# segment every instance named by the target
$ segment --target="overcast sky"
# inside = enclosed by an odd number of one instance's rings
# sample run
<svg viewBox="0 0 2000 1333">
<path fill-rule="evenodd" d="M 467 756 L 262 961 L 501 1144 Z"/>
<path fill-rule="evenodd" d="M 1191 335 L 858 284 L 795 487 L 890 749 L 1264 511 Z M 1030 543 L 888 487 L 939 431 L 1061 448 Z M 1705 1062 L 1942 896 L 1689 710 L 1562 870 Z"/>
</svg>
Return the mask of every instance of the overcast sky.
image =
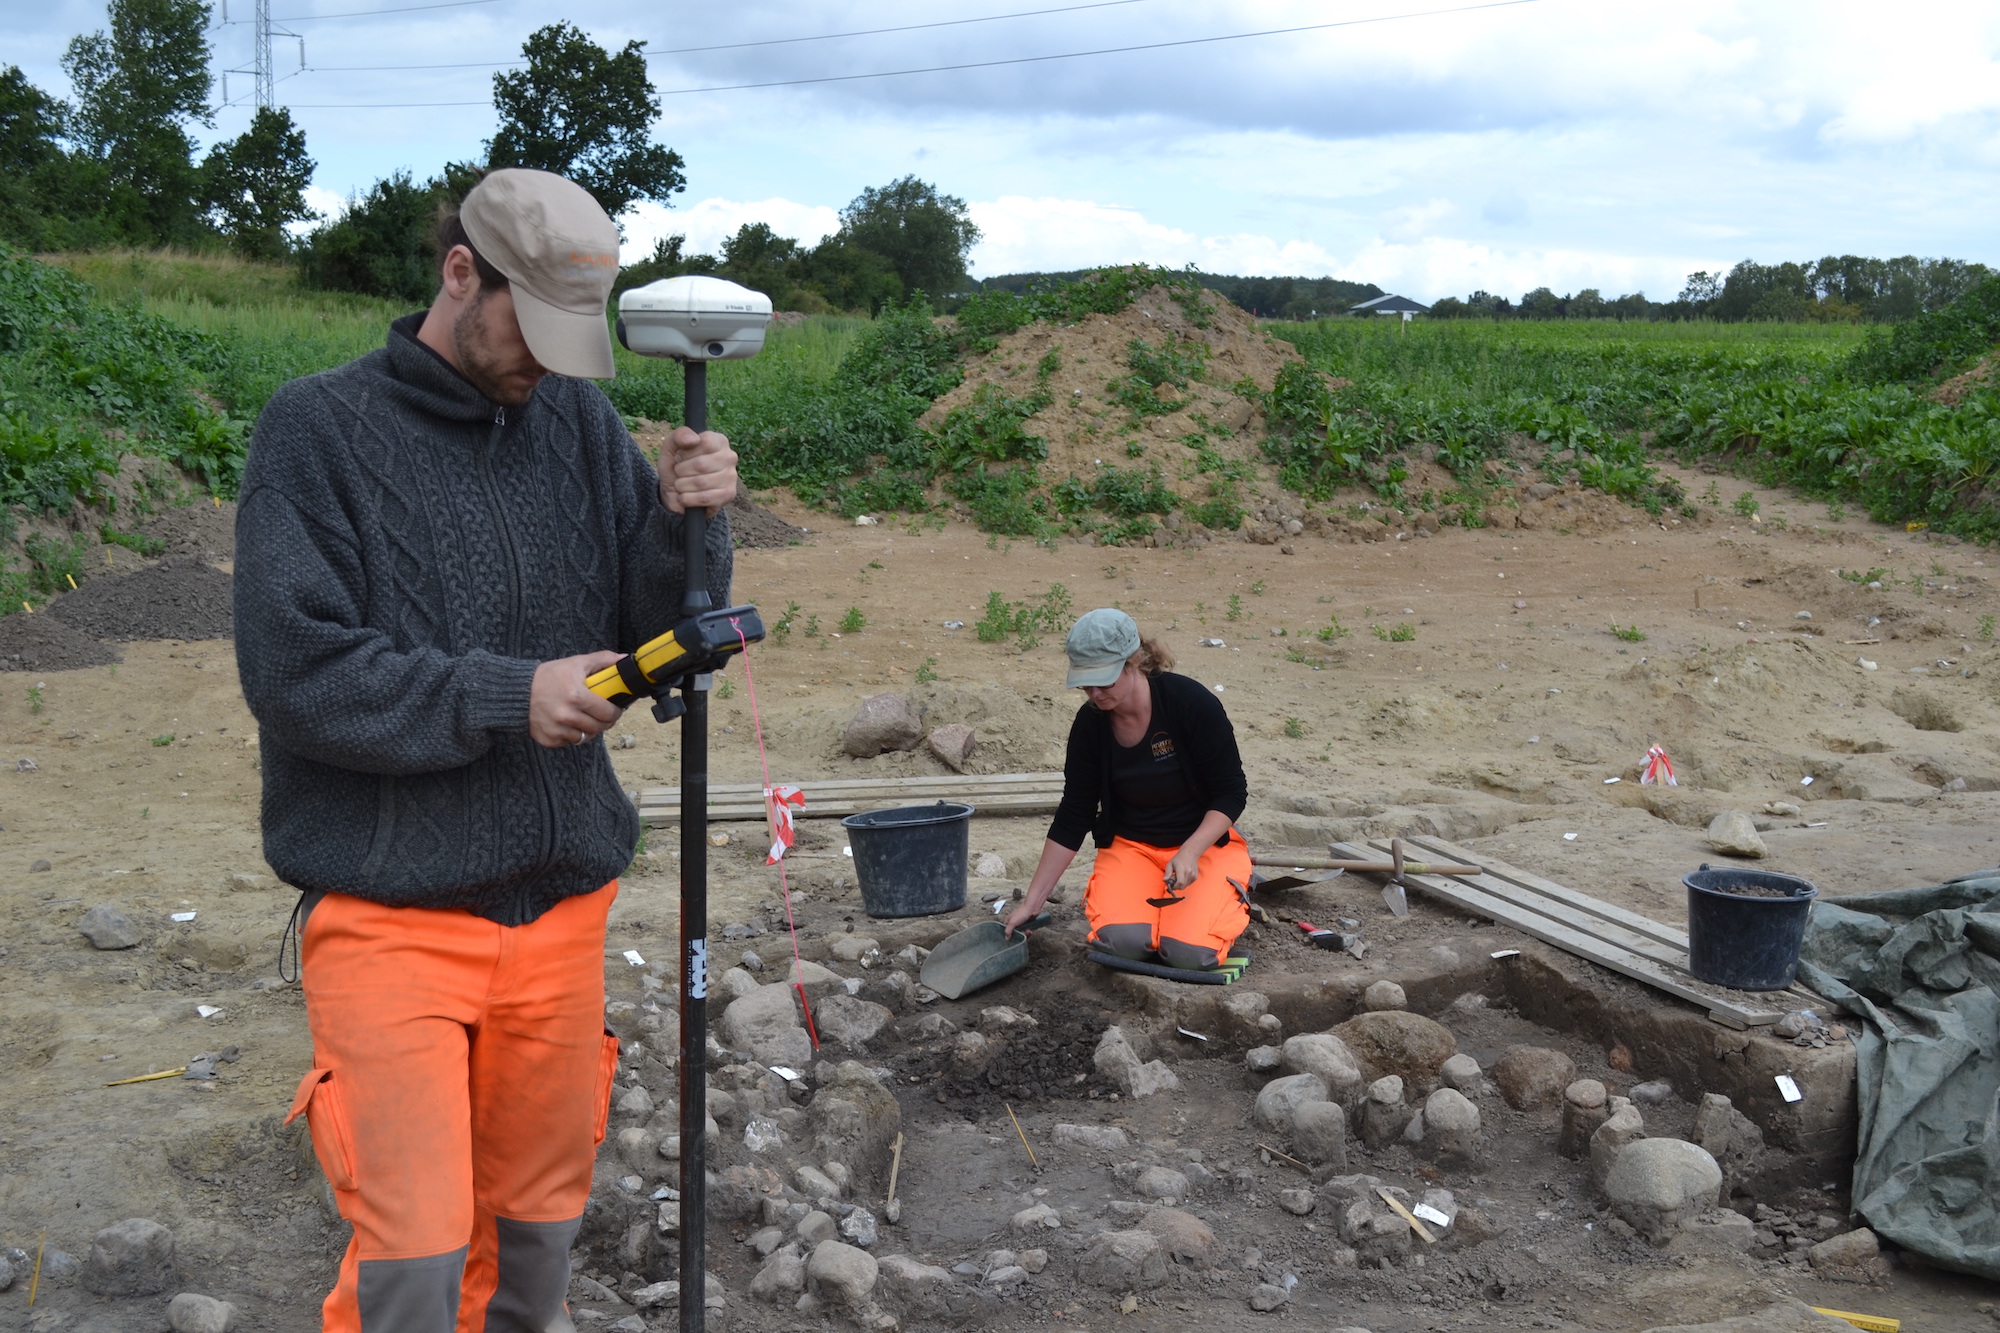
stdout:
<svg viewBox="0 0 2000 1333">
<path fill-rule="evenodd" d="M 330 202 L 399 168 L 425 177 L 446 160 L 475 158 L 492 132 L 491 75 L 538 25 L 568 18 L 607 47 L 643 39 L 664 108 L 656 134 L 686 157 L 689 186 L 669 210 L 647 205 L 626 220 L 630 253 L 675 230 L 705 250 L 748 220 L 811 243 L 862 188 L 913 173 L 968 201 L 984 236 L 971 257 L 974 275 L 1141 260 L 1226 273 L 1334 275 L 1429 299 L 1483 288 L 1513 297 L 1535 285 L 1671 298 L 1690 270 L 1835 253 L 1946 255 L 2000 264 L 2000 3 L 1674 0 L 1539 0 L 1446 13 L 1450 0 L 1136 0 L 1078 8 L 1058 0 L 740 0 L 727 6 L 535 0 L 272 0 L 273 12 L 304 38 L 308 70 L 279 85 L 319 164 L 315 187 Z M 45 89 L 67 95 L 58 60 L 69 37 L 105 24 L 102 0 L 0 3 L 0 48 Z M 988 62 L 1387 17 L 1278 36 L 890 77 L 730 91 L 679 90 Z M 215 30 L 216 68 L 251 64 L 251 28 L 241 22 Z M 829 40 L 773 41 L 1061 7 L 1060 12 Z M 233 135 L 247 123 L 248 75 L 230 75 L 231 107 L 202 135 Z M 281 39 L 274 52 L 281 73 L 298 67 L 298 43 Z M 231 0 L 230 19 L 249 18 L 254 0 Z M 684 48 L 765 42 L 692 54 Z"/>
</svg>

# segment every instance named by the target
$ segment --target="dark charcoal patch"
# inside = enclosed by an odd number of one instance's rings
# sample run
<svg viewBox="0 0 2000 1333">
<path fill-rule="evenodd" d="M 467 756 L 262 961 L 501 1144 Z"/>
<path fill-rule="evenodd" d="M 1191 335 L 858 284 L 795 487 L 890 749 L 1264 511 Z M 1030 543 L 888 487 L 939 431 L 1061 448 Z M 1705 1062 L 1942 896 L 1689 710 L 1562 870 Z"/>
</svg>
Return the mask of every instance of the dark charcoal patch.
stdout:
<svg viewBox="0 0 2000 1333">
<path fill-rule="evenodd" d="M 20 612 L 0 619 L 0 671 L 54 672 L 107 665 L 122 661 L 122 654 L 50 615 Z"/>
<path fill-rule="evenodd" d="M 174 557 L 129 575 L 95 578 L 53 602 L 46 612 L 92 638 L 121 641 L 169 639 L 206 640 L 232 638 L 231 576 L 194 557 Z"/>
<path fill-rule="evenodd" d="M 900 1082 L 913 1079 L 940 1103 L 973 1120 L 993 1113 L 1002 1102 L 1033 1102 L 1049 1100 L 1082 1100 L 1110 1089 L 1096 1073 L 1092 1056 L 1111 1016 L 1092 1007 L 1071 1005 L 1055 1010 L 1025 1007 L 1018 997 L 996 996 L 992 1004 L 1012 1004 L 1037 1018 L 1038 1027 L 995 1037 L 997 1053 L 984 1073 L 967 1076 L 951 1067 L 951 1037 L 929 1049 L 912 1049 L 893 1063 Z M 976 1007 L 959 1018 L 963 1022 L 975 1021 Z"/>
</svg>

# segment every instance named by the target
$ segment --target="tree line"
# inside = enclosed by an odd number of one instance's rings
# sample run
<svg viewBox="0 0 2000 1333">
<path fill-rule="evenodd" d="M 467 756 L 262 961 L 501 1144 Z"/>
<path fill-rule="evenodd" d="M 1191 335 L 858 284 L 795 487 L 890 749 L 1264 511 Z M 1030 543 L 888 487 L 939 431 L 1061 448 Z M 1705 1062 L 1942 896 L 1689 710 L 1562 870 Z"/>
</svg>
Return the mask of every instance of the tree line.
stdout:
<svg viewBox="0 0 2000 1333">
<path fill-rule="evenodd" d="M 1478 290 L 1462 300 L 1448 296 L 1431 305 L 1431 318 L 1678 320 L 1706 319 L 1724 322 L 1896 323 L 1945 308 L 1992 273 L 1984 264 L 1946 258 L 1926 259 L 1913 256 L 1883 259 L 1844 255 L 1803 263 L 1760 264 L 1746 258 L 1724 274 L 1699 271 L 1689 275 L 1682 291 L 1672 301 L 1654 302 L 1640 292 L 1607 299 L 1595 287 L 1559 297 L 1549 287 L 1537 287 L 1515 302 Z"/>
</svg>

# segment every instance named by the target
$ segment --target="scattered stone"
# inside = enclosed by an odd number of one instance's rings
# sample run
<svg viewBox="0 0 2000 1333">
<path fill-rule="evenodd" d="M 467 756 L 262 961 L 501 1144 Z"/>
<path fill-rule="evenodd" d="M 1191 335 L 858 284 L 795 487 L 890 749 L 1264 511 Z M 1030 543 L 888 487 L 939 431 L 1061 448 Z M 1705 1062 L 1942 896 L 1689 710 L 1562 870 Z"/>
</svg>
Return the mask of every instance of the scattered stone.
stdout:
<svg viewBox="0 0 2000 1333">
<path fill-rule="evenodd" d="M 1563 1118 L 1557 1146 L 1560 1155 L 1573 1159 L 1580 1159 L 1588 1153 L 1591 1139 L 1598 1129 L 1610 1116 L 1607 1091 L 1599 1080 L 1583 1079 L 1571 1083 L 1564 1091 Z"/>
<path fill-rule="evenodd" d="M 1205 1269 L 1212 1266 L 1216 1243 L 1213 1231 L 1204 1223 L 1187 1212 L 1170 1207 L 1156 1206 L 1144 1209 L 1137 1221 L 1138 1228 L 1151 1233 L 1158 1239 L 1169 1260 L 1178 1264 Z"/>
<path fill-rule="evenodd" d="M 173 1333 L 227 1333 L 235 1323 L 237 1312 L 233 1304 L 204 1295 L 185 1292 L 176 1295 L 168 1305 L 167 1318 Z"/>
<path fill-rule="evenodd" d="M 1415 1112 L 1404 1102 L 1404 1084 L 1400 1077 L 1390 1074 L 1369 1085 L 1366 1096 L 1361 1105 L 1359 1130 L 1363 1141 L 1372 1149 L 1378 1150 L 1400 1138 L 1411 1122 Z"/>
<path fill-rule="evenodd" d="M 878 1270 L 881 1289 L 886 1297 L 907 1311 L 934 1314 L 942 1311 L 956 1285 L 949 1271 L 941 1267 L 926 1264 L 908 1255 L 899 1254 L 880 1257 Z"/>
<path fill-rule="evenodd" d="M 1081 1279 L 1097 1287 L 1117 1291 L 1130 1291 L 1158 1287 L 1168 1279 L 1168 1261 L 1162 1242 L 1152 1231 L 1143 1228 L 1102 1232 L 1081 1259 L 1077 1270 Z"/>
<path fill-rule="evenodd" d="M 744 1243 L 755 1252 L 760 1259 L 768 1257 L 785 1244 L 785 1232 L 777 1226 L 767 1226 L 755 1232 Z"/>
<path fill-rule="evenodd" d="M 10 1288 L 15 1278 L 15 1274 L 11 1260 L 6 1255 L 0 1255 L 0 1291 L 4 1291 Z"/>
<path fill-rule="evenodd" d="M 1438 945 L 1426 950 L 1425 957 L 1428 962 L 1443 971 L 1449 971 L 1457 968 L 1461 962 L 1459 954 L 1449 946 Z"/>
<path fill-rule="evenodd" d="M 812 1289 L 832 1303 L 852 1309 L 860 1309 L 868 1299 L 878 1280 L 880 1269 L 876 1259 L 866 1251 L 830 1238 L 816 1244 L 807 1265 L 807 1276 Z"/>
<path fill-rule="evenodd" d="M 1363 995 L 1363 1007 L 1367 1012 L 1407 1010 L 1407 1001 L 1404 989 L 1396 982 L 1384 979 L 1376 981 L 1367 987 Z"/>
<path fill-rule="evenodd" d="M 1006 859 L 997 853 L 989 851 L 977 854 L 973 859 L 970 872 L 973 877 L 984 879 L 1004 879 L 1008 876 Z"/>
<path fill-rule="evenodd" d="M 836 1237 L 838 1228 L 834 1218 L 828 1213 L 815 1209 L 807 1213 L 797 1226 L 797 1232 L 801 1240 L 808 1245 L 817 1246 Z"/>
<path fill-rule="evenodd" d="M 749 1293 L 755 1299 L 773 1304 L 790 1304 L 805 1291 L 807 1284 L 806 1264 L 797 1244 L 777 1248 L 769 1254 L 749 1285 Z"/>
<path fill-rule="evenodd" d="M 1326 1086 L 1328 1098 L 1345 1106 L 1357 1105 L 1366 1082 L 1354 1054 L 1340 1038 L 1329 1033 L 1300 1034 L 1286 1039 L 1280 1048 L 1282 1068 L 1295 1073 L 1306 1073 L 1318 1076 Z"/>
<path fill-rule="evenodd" d="M 1280 1191 L 1279 1204 L 1287 1212 L 1297 1216 L 1304 1216 L 1311 1213 L 1315 1206 L 1315 1196 L 1311 1190 L 1303 1188 L 1291 1188 Z"/>
<path fill-rule="evenodd" d="M 79 918 L 75 928 L 87 938 L 94 948 L 107 951 L 127 949 L 136 946 L 142 939 L 139 929 L 131 919 L 116 908 L 106 904 L 101 904 L 90 909 Z"/>
<path fill-rule="evenodd" d="M 1605 1181 L 1604 1189 L 1610 1208 L 1645 1240 L 1662 1247 L 1687 1221 L 1718 1206 L 1722 1174 L 1714 1159 L 1698 1146 L 1679 1139 L 1645 1138 L 1628 1145 L 1619 1153 Z"/>
<path fill-rule="evenodd" d="M 725 1006 L 757 990 L 761 984 L 744 965 L 740 965 L 724 971 L 716 982 L 715 991 L 721 998 Z"/>
<path fill-rule="evenodd" d="M 1091 1126 L 1059 1123 L 1054 1127 L 1051 1137 L 1056 1144 L 1107 1152 L 1124 1150 L 1128 1145 L 1127 1137 L 1121 1129 L 1113 1126 Z"/>
<path fill-rule="evenodd" d="M 879 950 L 879 942 L 874 938 L 851 934 L 837 936 L 829 948 L 829 952 L 838 960 L 849 962 L 857 962 L 870 952 Z"/>
<path fill-rule="evenodd" d="M 1554 1105 L 1568 1085 L 1576 1080 L 1576 1069 L 1567 1055 L 1553 1049 L 1529 1046 L 1515 1046 L 1507 1049 L 1493 1064 L 1489 1072 L 1503 1098 L 1516 1110 L 1527 1110 Z"/>
<path fill-rule="evenodd" d="M 799 1191 L 810 1200 L 838 1199 L 842 1192 L 840 1186 L 825 1172 L 809 1164 L 798 1167 L 794 1173 L 794 1182 Z"/>
<path fill-rule="evenodd" d="M 631 1292 L 629 1303 L 639 1310 L 657 1309 L 679 1304 L 680 1282 L 670 1280 L 649 1284 Z"/>
<path fill-rule="evenodd" d="M 615 1291 L 601 1283 L 582 1274 L 572 1274 L 569 1294 L 572 1300 L 592 1301 L 603 1303 L 620 1304 L 624 1303 Z"/>
<path fill-rule="evenodd" d="M 175 1245 L 173 1233 L 157 1222 L 137 1218 L 124 1220 L 97 1232 L 82 1273 L 84 1287 L 102 1296 L 131 1296 L 156 1294 L 166 1289 L 175 1277 Z"/>
<path fill-rule="evenodd" d="M 932 729 L 926 739 L 928 747 L 934 756 L 956 772 L 963 772 L 976 745 L 976 735 L 971 727 L 960 723 L 951 723 Z"/>
<path fill-rule="evenodd" d="M 1332 1033 L 1346 1043 L 1368 1077 L 1375 1078 L 1394 1074 L 1416 1088 L 1427 1088 L 1435 1084 L 1440 1066 L 1456 1052 L 1456 1042 L 1449 1030 L 1432 1020 L 1406 1011 L 1383 1011 L 1361 1014 L 1334 1028 Z"/>
<path fill-rule="evenodd" d="M 842 751 L 854 758 L 870 758 L 886 752 L 913 750 L 925 739 L 921 716 L 909 700 L 892 692 L 867 697 L 842 733 Z"/>
<path fill-rule="evenodd" d="M 896 960 L 911 969 L 920 971 L 923 964 L 928 958 L 930 950 L 918 945 L 912 944 L 906 946 L 895 955 Z"/>
<path fill-rule="evenodd" d="M 1448 1229 L 1454 1225 L 1461 1210 L 1452 1191 L 1439 1188 L 1425 1190 L 1420 1201 L 1422 1205 L 1436 1211 L 1447 1219 L 1441 1224 L 1436 1224 Z"/>
<path fill-rule="evenodd" d="M 759 972 L 764 968 L 764 962 L 759 954 L 751 950 L 745 950 L 741 955 L 738 962 L 738 967 L 752 974 Z"/>
<path fill-rule="evenodd" d="M 611 1323 L 606 1326 L 607 1333 L 648 1333 L 647 1325 L 642 1316 L 634 1314 L 626 1316 Z"/>
<path fill-rule="evenodd" d="M 1049 1254 L 1045 1249 L 1036 1248 L 1022 1251 L 1018 1257 L 1019 1266 L 1031 1275 L 1043 1272 L 1049 1263 Z"/>
<path fill-rule="evenodd" d="M 996 1054 L 995 1043 L 981 1033 L 974 1031 L 959 1033 L 951 1047 L 950 1056 L 953 1067 L 963 1073 L 976 1075 L 985 1071 Z"/>
<path fill-rule="evenodd" d="M 1426 1150 L 1455 1165 L 1470 1165 L 1479 1159 L 1481 1151 L 1481 1117 L 1478 1108 L 1459 1091 L 1447 1087 L 1434 1090 L 1424 1102 L 1421 1120 L 1423 1125 Z"/>
<path fill-rule="evenodd" d="M 1289 1302 L 1290 1294 L 1284 1287 L 1268 1283 L 1260 1283 L 1255 1289 L 1249 1299 L 1249 1304 L 1252 1309 L 1259 1312 L 1270 1312 Z"/>
<path fill-rule="evenodd" d="M 1062 1225 L 1060 1214 L 1052 1205 L 1041 1203 L 1016 1212 L 1009 1223 L 1015 1233 L 1031 1233 L 1046 1229 L 1060 1229 Z"/>
<path fill-rule="evenodd" d="M 845 994 L 835 994 L 820 1000 L 814 1010 L 815 1025 L 823 1043 L 829 1042 L 854 1050 L 859 1050 L 876 1037 L 894 1017 L 893 1012 L 884 1005 Z"/>
<path fill-rule="evenodd" d="M 1246 1054 L 1245 1061 L 1247 1070 L 1254 1075 L 1270 1074 L 1280 1068 L 1282 1063 L 1282 1052 L 1280 1047 L 1265 1045 L 1251 1048 Z"/>
<path fill-rule="evenodd" d="M 1324 1102 L 1328 1100 L 1327 1084 L 1317 1074 L 1301 1073 L 1273 1079 L 1258 1093 L 1253 1112 L 1254 1122 L 1259 1126 L 1282 1133 L 1290 1131 L 1298 1107 L 1309 1102 Z"/>
<path fill-rule="evenodd" d="M 1692 1140 L 1715 1158 L 1725 1175 L 1725 1197 L 1750 1192 L 1749 1187 L 1759 1169 L 1765 1145 L 1761 1128 L 1734 1107 L 1728 1096 L 1711 1093 L 1704 1096 L 1694 1118 Z"/>
<path fill-rule="evenodd" d="M 1768 849 L 1749 814 L 1739 810 L 1729 810 L 1717 814 L 1708 825 L 1706 836 L 1711 848 L 1721 854 L 1746 858 L 1761 859 L 1767 855 Z"/>
<path fill-rule="evenodd" d="M 618 1098 L 616 1108 L 619 1113 L 645 1117 L 651 1117 L 655 1108 L 651 1095 L 643 1085 L 635 1084 Z"/>
<path fill-rule="evenodd" d="M 1483 1087 L 1483 1074 L 1477 1061 L 1473 1056 L 1460 1053 L 1448 1058 L 1440 1067 L 1440 1078 L 1443 1085 L 1472 1096 Z"/>
<path fill-rule="evenodd" d="M 1327 1101 L 1306 1101 L 1293 1110 L 1290 1136 L 1294 1151 L 1309 1164 L 1329 1167 L 1343 1172 L 1347 1165 L 1347 1116 L 1339 1103 Z"/>
<path fill-rule="evenodd" d="M 1143 1197 L 1164 1200 L 1171 1202 L 1186 1198 L 1189 1191 L 1188 1178 L 1181 1172 L 1165 1166 L 1148 1166 L 1139 1173 L 1134 1182 L 1135 1189 Z"/>
<path fill-rule="evenodd" d="M 871 1248 L 878 1240 L 878 1226 L 874 1215 L 869 1209 L 856 1206 L 839 1221 L 838 1230 L 841 1237 L 851 1244 L 864 1249 Z"/>
<path fill-rule="evenodd" d="M 1673 1084 L 1662 1079 L 1638 1084 L 1631 1089 L 1630 1094 L 1632 1100 L 1642 1105 L 1662 1105 L 1674 1096 Z"/>
<path fill-rule="evenodd" d="M 1698 1215 L 1684 1222 L 1667 1246 L 1672 1253 L 1685 1255 L 1749 1253 L 1757 1244 L 1756 1225 L 1748 1218 L 1728 1208 L 1718 1208 Z"/>
<path fill-rule="evenodd" d="M 1269 1016 L 1269 1000 L 1265 994 L 1252 990 L 1245 990 L 1232 987 L 1218 1005 L 1226 1037 L 1233 1042 L 1254 1042 L 1262 1040 L 1259 1025 L 1261 1018 Z"/>
<path fill-rule="evenodd" d="M 990 1034 L 1006 1034 L 1036 1028 L 1040 1025 L 1033 1016 L 1011 1007 L 1002 1005 L 986 1007 L 980 1011 L 978 1025 L 981 1030 Z"/>
<path fill-rule="evenodd" d="M 1137 1098 L 1177 1089 L 1180 1081 L 1163 1062 L 1157 1060 L 1141 1063 L 1119 1026 L 1108 1026 L 1094 1052 L 1094 1064 L 1098 1073 L 1126 1096 Z"/>
<path fill-rule="evenodd" d="M 1830 1238 L 1813 1246 L 1806 1251 L 1808 1263 L 1816 1270 L 1846 1270 L 1863 1269 L 1880 1254 L 1879 1238 L 1870 1228 L 1862 1227 Z"/>
<path fill-rule="evenodd" d="M 1397 1267 L 1409 1257 L 1413 1235 L 1406 1221 L 1393 1210 L 1383 1205 L 1376 1195 L 1348 1204 L 1339 1217 L 1339 1238 L 1356 1249 L 1359 1265 L 1373 1267 L 1386 1263 Z M 1391 1191 L 1400 1194 L 1406 1207 L 1410 1202 L 1405 1191 Z"/>
<path fill-rule="evenodd" d="M 801 1067 L 811 1064 L 815 1053 L 801 1021 L 795 993 L 789 984 L 779 982 L 757 987 L 728 1004 L 721 1016 L 717 1035 L 730 1049 L 750 1052 L 761 1064 Z"/>
<path fill-rule="evenodd" d="M 1624 1098 L 1616 1098 L 1611 1116 L 1593 1133 L 1589 1146 L 1590 1168 L 1593 1186 L 1601 1192 L 1618 1156 L 1631 1144 L 1643 1138 L 1645 1133 L 1643 1119 L 1637 1108 Z"/>
<path fill-rule="evenodd" d="M 1025 1284 L 1028 1276 L 1027 1271 L 1017 1264 L 1010 1264 L 990 1269 L 985 1276 L 985 1282 L 996 1289 L 1005 1292 L 1015 1290 Z"/>
</svg>

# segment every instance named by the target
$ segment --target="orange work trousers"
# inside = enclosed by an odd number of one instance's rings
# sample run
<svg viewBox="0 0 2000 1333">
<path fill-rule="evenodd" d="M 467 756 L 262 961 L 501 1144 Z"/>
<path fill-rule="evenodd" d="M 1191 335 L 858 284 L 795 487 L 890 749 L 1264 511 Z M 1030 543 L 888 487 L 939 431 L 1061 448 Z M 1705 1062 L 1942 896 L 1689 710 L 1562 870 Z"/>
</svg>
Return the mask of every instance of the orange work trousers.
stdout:
<svg viewBox="0 0 2000 1333">
<path fill-rule="evenodd" d="M 1200 855 L 1196 881 L 1181 891 L 1178 902 L 1165 907 L 1151 905 L 1147 899 L 1169 897 L 1164 884 L 1165 868 L 1179 848 L 1160 848 L 1118 837 L 1097 851 L 1084 902 L 1092 943 L 1110 953 L 1147 962 L 1154 953 L 1169 966 L 1187 969 L 1214 968 L 1248 925 L 1248 909 L 1229 878 L 1247 885 L 1252 871 L 1249 853 L 1241 835 L 1231 830 L 1224 840 Z"/>
<path fill-rule="evenodd" d="M 595 892 L 564 900 L 527 926 L 505 927 L 463 911 L 390 907 L 329 893 L 313 906 L 301 934 L 302 976 L 315 1058 L 287 1117 L 307 1116 L 316 1154 L 353 1235 L 322 1313 L 326 1333 L 490 1333 L 565 1328 L 570 1255 L 589 1193 L 595 1150 L 605 1131 L 619 1045 L 604 1028 L 603 947 L 616 881 Z"/>
</svg>

